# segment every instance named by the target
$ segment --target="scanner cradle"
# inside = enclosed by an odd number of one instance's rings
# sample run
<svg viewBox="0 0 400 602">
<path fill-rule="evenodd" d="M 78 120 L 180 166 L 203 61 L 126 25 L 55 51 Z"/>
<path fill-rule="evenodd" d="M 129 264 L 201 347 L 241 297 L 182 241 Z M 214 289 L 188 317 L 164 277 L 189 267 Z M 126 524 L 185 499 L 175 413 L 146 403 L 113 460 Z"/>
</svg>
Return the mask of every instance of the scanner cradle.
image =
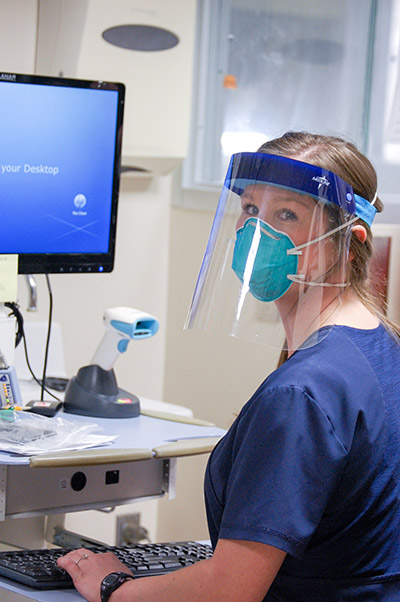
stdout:
<svg viewBox="0 0 400 602">
<path fill-rule="evenodd" d="M 138 397 L 118 387 L 114 371 L 113 369 L 105 370 L 96 364 L 81 367 L 75 377 L 72 377 L 68 384 L 65 392 L 64 405 L 64 411 L 69 413 L 106 418 L 132 418 L 140 415 L 140 402 Z"/>
<path fill-rule="evenodd" d="M 103 318 L 105 333 L 89 365 L 80 368 L 77 374 L 70 380 L 66 389 L 64 401 L 64 410 L 69 413 L 108 418 L 127 418 L 140 416 L 140 402 L 136 396 L 118 387 L 113 367 L 119 356 L 126 351 L 130 340 L 148 338 L 157 333 L 158 329 L 158 320 L 153 316 L 136 309 L 125 307 L 116 307 L 105 310 Z"/>
</svg>

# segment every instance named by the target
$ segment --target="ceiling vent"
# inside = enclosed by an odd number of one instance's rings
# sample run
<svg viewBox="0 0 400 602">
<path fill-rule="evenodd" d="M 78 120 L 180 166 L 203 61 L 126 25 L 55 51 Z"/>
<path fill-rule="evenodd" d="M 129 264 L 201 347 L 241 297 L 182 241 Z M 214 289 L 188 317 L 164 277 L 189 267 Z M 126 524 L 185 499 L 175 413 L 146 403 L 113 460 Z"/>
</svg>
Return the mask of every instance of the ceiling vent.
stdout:
<svg viewBox="0 0 400 602">
<path fill-rule="evenodd" d="M 187 153 L 190 123 L 196 7 L 196 0 L 147 0 L 143 2 L 135 0 L 40 0 L 36 68 L 36 74 L 123 82 L 126 88 L 122 159 L 123 173 L 138 176 L 161 175 L 169 172 L 182 162 Z"/>
</svg>

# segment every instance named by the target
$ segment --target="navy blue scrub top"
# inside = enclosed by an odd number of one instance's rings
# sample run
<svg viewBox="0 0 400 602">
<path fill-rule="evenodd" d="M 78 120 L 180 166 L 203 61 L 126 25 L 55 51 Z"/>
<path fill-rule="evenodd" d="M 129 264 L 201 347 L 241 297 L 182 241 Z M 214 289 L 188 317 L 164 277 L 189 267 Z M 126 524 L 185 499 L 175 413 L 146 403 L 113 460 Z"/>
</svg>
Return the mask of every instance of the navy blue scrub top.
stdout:
<svg viewBox="0 0 400 602">
<path fill-rule="evenodd" d="M 316 346 L 297 352 L 277 370 L 268 377 L 245 406 L 226 435 L 215 448 L 208 463 L 205 481 L 205 496 L 210 536 L 214 547 L 219 538 L 256 541 L 277 547 L 289 553 L 264 600 L 284 602 L 345 602 L 400 601 L 400 347 L 382 326 L 372 330 L 362 330 L 336 325 Z"/>
</svg>

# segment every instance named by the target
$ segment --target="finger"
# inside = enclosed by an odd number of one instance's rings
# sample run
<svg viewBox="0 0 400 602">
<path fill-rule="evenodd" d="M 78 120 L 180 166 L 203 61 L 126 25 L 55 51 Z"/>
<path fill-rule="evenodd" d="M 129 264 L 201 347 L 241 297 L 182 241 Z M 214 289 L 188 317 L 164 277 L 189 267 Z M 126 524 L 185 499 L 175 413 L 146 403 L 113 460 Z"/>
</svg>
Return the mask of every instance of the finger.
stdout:
<svg viewBox="0 0 400 602">
<path fill-rule="evenodd" d="M 57 563 L 58 567 L 65 570 L 69 574 L 73 580 L 81 573 L 81 570 L 76 562 L 72 556 L 66 556 L 58 558 Z"/>
<path fill-rule="evenodd" d="M 65 569 L 72 577 L 77 574 L 81 571 L 80 563 L 86 561 L 89 557 L 93 553 L 83 548 L 82 549 L 74 550 L 62 557 L 57 560 L 57 565 L 61 568 Z"/>
</svg>

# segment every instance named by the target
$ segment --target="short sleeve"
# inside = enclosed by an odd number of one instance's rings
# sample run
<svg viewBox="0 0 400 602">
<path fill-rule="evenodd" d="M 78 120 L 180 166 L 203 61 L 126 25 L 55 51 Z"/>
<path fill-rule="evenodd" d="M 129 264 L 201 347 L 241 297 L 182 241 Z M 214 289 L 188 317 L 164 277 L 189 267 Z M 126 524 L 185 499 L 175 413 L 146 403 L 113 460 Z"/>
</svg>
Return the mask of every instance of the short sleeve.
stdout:
<svg viewBox="0 0 400 602">
<path fill-rule="evenodd" d="M 299 558 L 321 520 L 330 496 L 340 479 L 347 456 L 347 451 L 326 414 L 312 398 L 300 388 L 295 386 L 279 386 L 269 389 L 264 389 L 244 407 L 232 432 L 232 439 L 216 449 L 212 464 L 216 471 L 224 471 L 229 477 L 223 492 L 221 523 L 218 538 L 249 540 L 268 544 L 279 548 Z M 219 479 L 218 474 L 214 474 L 214 478 Z"/>
</svg>

